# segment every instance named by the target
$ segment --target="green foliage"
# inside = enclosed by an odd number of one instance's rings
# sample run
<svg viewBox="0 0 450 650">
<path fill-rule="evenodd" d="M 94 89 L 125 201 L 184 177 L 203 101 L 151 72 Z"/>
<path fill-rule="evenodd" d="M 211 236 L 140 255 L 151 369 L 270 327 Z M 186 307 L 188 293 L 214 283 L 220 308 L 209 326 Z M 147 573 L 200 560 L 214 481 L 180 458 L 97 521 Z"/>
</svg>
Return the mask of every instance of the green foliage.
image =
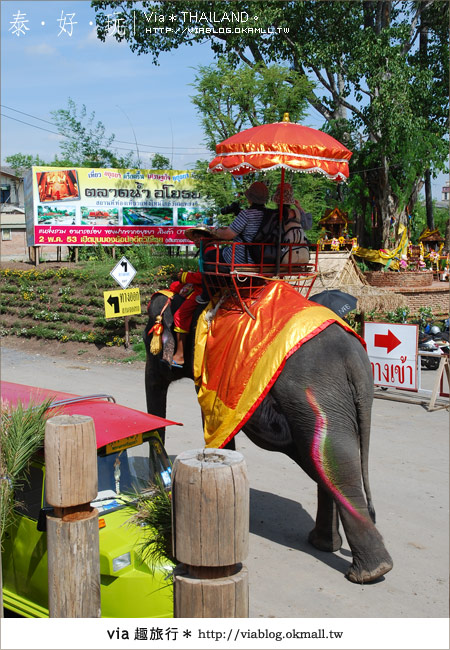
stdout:
<svg viewBox="0 0 450 650">
<path fill-rule="evenodd" d="M 129 356 L 126 360 L 122 361 L 125 363 L 142 362 L 146 362 L 146 351 L 144 341 L 140 341 L 133 344 L 132 347 L 134 354 Z"/>
<path fill-rule="evenodd" d="M 93 260 L 80 264 L 75 268 L 55 268 L 26 271 L 0 268 L 0 289 L 3 295 L 0 324 L 1 334 L 21 337 L 54 340 L 62 342 L 72 341 L 110 347 L 124 345 L 124 318 L 105 319 L 104 290 L 117 289 L 117 285 L 110 275 L 113 259 L 102 261 Z M 142 332 L 146 322 L 146 306 L 155 289 L 167 287 L 180 268 L 187 270 L 199 268 L 197 260 L 180 257 L 169 258 L 165 255 L 147 258 L 148 265 L 140 264 L 133 260 L 137 270 L 135 286 L 140 286 L 142 313 L 129 316 L 130 344 L 135 345 L 142 341 Z M 135 356 L 130 355 L 128 361 L 143 360 L 142 350 L 137 348 Z M 124 249 L 128 257 L 130 250 Z"/>
<path fill-rule="evenodd" d="M 34 156 L 25 154 L 18 153 L 5 157 L 5 162 L 10 165 L 16 175 L 22 178 L 28 170 L 33 166 L 42 166 L 46 164 L 38 155 Z"/>
<path fill-rule="evenodd" d="M 410 238 L 413 244 L 418 244 L 419 240 L 419 237 L 427 226 L 426 209 L 425 204 L 421 202 L 415 204 L 415 206 L 411 213 L 410 228 Z M 434 203 L 433 207 L 434 225 L 439 231 L 442 237 L 444 238 L 449 217 L 448 209 L 437 207 Z"/>
<path fill-rule="evenodd" d="M 171 163 L 170 159 L 163 155 L 159 153 L 156 153 L 152 158 L 151 165 L 152 163 L 152 168 L 156 170 L 160 170 L 171 169 Z"/>
<path fill-rule="evenodd" d="M 418 318 L 419 326 L 423 329 L 424 329 L 428 322 L 432 321 L 434 317 L 433 314 L 431 307 L 420 307 L 418 311 L 419 313 L 419 320 Z"/>
<path fill-rule="evenodd" d="M 84 103 L 79 110 L 74 100 L 68 98 L 68 108 L 51 111 L 56 126 L 59 132 L 63 137 L 60 143 L 61 154 L 55 156 L 51 162 L 42 160 L 39 156 L 26 155 L 21 153 L 14 154 L 4 159 L 11 166 L 17 175 L 22 176 L 33 166 L 78 167 L 90 167 L 135 168 L 137 163 L 131 150 L 127 155 L 121 155 L 114 151 L 113 144 L 115 137 L 113 133 L 110 137 L 106 135 L 106 128 L 101 121 L 95 121 L 95 111 L 88 115 L 87 109 Z M 162 155 L 162 164 L 166 160 Z"/>
<path fill-rule="evenodd" d="M 47 413 L 51 400 L 47 400 L 42 405 L 25 407 L 19 402 L 16 407 L 10 409 L 7 404 L 2 402 L 0 417 L 0 545 L 5 531 L 12 521 L 14 504 L 14 491 L 20 487 L 26 481 L 29 464 L 33 455 L 43 444 L 45 432 L 45 424 Z"/>
<path fill-rule="evenodd" d="M 66 160 L 77 166 L 127 168 L 132 166 L 133 153 L 129 152 L 126 156 L 120 156 L 112 152 L 111 147 L 115 138 L 114 134 L 106 137 L 106 128 L 101 121 L 95 121 L 95 111 L 88 115 L 85 104 L 79 110 L 74 100 L 68 98 L 68 109 L 59 109 L 51 112 L 52 116 L 60 134 L 65 137 L 61 141 L 60 146 L 62 154 Z"/>
<path fill-rule="evenodd" d="M 294 87 L 296 75 L 305 75 L 316 83 L 307 94 L 308 103 L 323 117 L 328 131 L 352 150 L 350 191 L 346 202 L 364 218 L 369 219 L 373 208 L 379 215 L 377 238 L 384 246 L 388 245 L 390 218 L 405 219 L 407 205 L 413 206 L 425 170 L 442 171 L 447 164 L 448 148 L 449 6 L 447 2 L 386 1 L 362 2 L 281 2 L 274 0 L 258 3 L 248 0 L 215 1 L 213 7 L 216 16 L 244 13 L 249 17 L 244 27 L 253 25 L 256 14 L 258 30 L 273 32 L 270 36 L 252 29 L 226 32 L 193 30 L 186 29 L 190 13 L 207 16 L 200 23 L 205 28 L 217 27 L 207 17 L 212 5 L 196 0 L 180 3 L 175 0 L 133 2 L 94 0 L 99 38 L 105 40 L 108 30 L 110 13 L 114 10 L 124 29 L 115 39 L 127 41 L 131 49 L 138 54 L 150 54 L 156 64 L 160 53 L 208 39 L 212 50 L 219 60 L 218 67 L 203 67 L 205 82 L 196 101 L 204 116 L 206 138 L 209 145 L 215 142 L 215 131 L 230 134 L 230 129 L 256 123 L 244 102 L 252 102 L 253 86 L 248 99 L 243 95 L 253 68 L 260 75 L 263 68 L 277 70 L 277 74 L 292 75 L 285 83 Z M 222 83 L 220 72 L 224 59 L 238 71 L 242 86 L 233 87 L 224 77 L 224 97 L 216 107 L 207 92 L 216 84 L 215 99 L 219 96 Z M 149 12 L 174 17 L 170 31 L 145 31 Z M 235 106 L 243 103 L 245 120 L 223 103 L 228 92 Z M 273 117 L 272 107 L 284 105 L 275 101 L 268 113 L 260 113 L 259 118 Z M 249 68 L 249 78 L 238 66 L 243 63 Z M 213 117 L 210 123 L 205 119 L 208 114 Z"/>
<path fill-rule="evenodd" d="M 278 65 L 247 67 L 230 65 L 222 58 L 216 65 L 200 66 L 194 84 L 196 92 L 192 99 L 201 114 L 208 148 L 214 150 L 216 143 L 246 128 L 258 125 L 282 120 L 284 112 L 288 111 L 291 121 L 297 121 L 304 117 L 312 85 L 305 76 Z M 230 174 L 208 174 L 208 162 L 197 161 L 195 175 L 200 192 L 210 200 L 209 214 L 215 216 L 219 224 L 229 224 L 234 218 L 233 214 L 221 215 L 219 210 L 237 199 L 244 208 L 248 204 L 242 194 L 248 186 L 256 180 L 264 181 L 269 187 L 269 196 L 273 194 L 280 181 L 280 174 L 278 170 L 235 178 Z M 335 199 L 335 185 L 323 178 L 310 175 L 288 173 L 286 181 L 292 184 L 296 195 L 305 209 L 313 214 L 315 225 L 308 234 L 311 241 L 317 240 L 319 229 L 317 223 L 324 211 Z M 269 202 L 269 207 L 275 208 L 277 204 Z"/>
<path fill-rule="evenodd" d="M 140 545 L 139 552 L 142 558 L 149 563 L 153 570 L 162 564 L 167 564 L 167 560 L 175 564 L 176 560 L 172 554 L 171 493 L 166 490 L 160 478 L 156 476 L 155 481 L 150 487 L 150 494 L 138 494 L 132 505 L 137 511 L 129 522 L 139 526 L 143 532 L 144 540 Z"/>
<path fill-rule="evenodd" d="M 313 86 L 304 75 L 278 65 L 233 66 L 229 64 L 223 59 L 219 59 L 217 64 L 199 67 L 193 85 L 197 93 L 191 98 L 201 117 L 206 143 L 210 150 L 214 151 L 217 143 L 247 128 L 261 124 L 281 121 L 285 112 L 289 112 L 291 121 L 296 122 L 305 116 L 308 96 Z"/>
<path fill-rule="evenodd" d="M 399 307 L 394 311 L 390 311 L 386 312 L 386 317 L 389 322 L 396 323 L 407 323 L 410 315 L 410 309 L 407 307 Z"/>
</svg>

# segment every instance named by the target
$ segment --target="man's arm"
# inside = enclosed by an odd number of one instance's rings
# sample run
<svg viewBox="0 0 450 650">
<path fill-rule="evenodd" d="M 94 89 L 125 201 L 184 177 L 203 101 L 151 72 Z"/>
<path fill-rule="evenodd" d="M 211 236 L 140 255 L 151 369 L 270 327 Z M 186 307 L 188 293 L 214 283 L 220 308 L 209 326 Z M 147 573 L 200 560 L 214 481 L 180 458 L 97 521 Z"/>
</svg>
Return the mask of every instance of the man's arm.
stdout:
<svg viewBox="0 0 450 650">
<path fill-rule="evenodd" d="M 238 233 L 237 233 L 230 228 L 231 227 L 225 226 L 227 227 L 220 227 L 215 229 L 214 232 L 219 239 L 227 240 L 231 240 L 235 238 L 237 238 L 236 237 Z"/>
</svg>

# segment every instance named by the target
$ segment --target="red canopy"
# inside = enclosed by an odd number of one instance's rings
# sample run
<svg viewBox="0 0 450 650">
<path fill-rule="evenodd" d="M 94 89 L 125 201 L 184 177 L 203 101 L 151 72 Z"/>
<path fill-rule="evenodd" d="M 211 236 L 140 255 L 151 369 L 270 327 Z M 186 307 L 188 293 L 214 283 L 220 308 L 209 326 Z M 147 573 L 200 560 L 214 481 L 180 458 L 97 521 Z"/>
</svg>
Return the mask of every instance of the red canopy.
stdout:
<svg viewBox="0 0 450 650">
<path fill-rule="evenodd" d="M 285 116 L 285 121 L 253 127 L 240 132 L 223 141 L 216 146 L 216 156 L 209 165 L 209 171 L 214 172 L 230 171 L 233 175 L 243 175 L 257 171 L 281 168 L 298 172 L 321 173 L 331 180 L 340 181 L 346 180 L 349 174 L 348 163 L 353 153 L 332 137 L 324 132 L 287 121 Z"/>
<path fill-rule="evenodd" d="M 150 431 L 170 425 L 179 423 L 133 409 L 102 399 L 90 399 L 86 401 L 75 401 L 78 396 L 68 393 L 2 381 L 1 386 L 1 398 L 14 406 L 20 401 L 25 408 L 30 404 L 37 405 L 50 398 L 55 401 L 74 399 L 73 403 L 58 407 L 56 414 L 75 415 L 84 415 L 93 417 L 98 448 L 110 443 L 133 435 Z"/>
</svg>

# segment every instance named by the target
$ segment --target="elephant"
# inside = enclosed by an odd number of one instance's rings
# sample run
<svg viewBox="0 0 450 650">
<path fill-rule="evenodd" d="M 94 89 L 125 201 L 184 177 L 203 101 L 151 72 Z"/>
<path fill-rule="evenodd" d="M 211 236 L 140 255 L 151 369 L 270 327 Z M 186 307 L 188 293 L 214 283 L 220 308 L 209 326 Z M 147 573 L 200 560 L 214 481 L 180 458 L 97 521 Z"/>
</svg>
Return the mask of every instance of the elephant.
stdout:
<svg viewBox="0 0 450 650">
<path fill-rule="evenodd" d="M 339 526 L 341 520 L 352 555 L 352 562 L 345 576 L 352 582 L 359 584 L 373 582 L 392 569 L 393 562 L 375 525 L 375 516 L 368 479 L 368 458 L 373 390 L 372 371 L 366 351 L 358 338 L 334 322 L 304 343 L 287 359 L 281 372 L 264 399 L 241 429 L 251 441 L 265 450 L 282 452 L 291 458 L 317 483 L 318 501 L 315 525 L 307 539 L 317 549 L 331 552 L 339 550 L 342 544 Z M 171 382 L 184 377 L 193 378 L 194 331 L 200 314 L 204 307 L 200 306 L 194 315 L 183 368 L 171 367 L 175 343 L 173 328 L 173 317 L 179 297 L 175 296 L 170 307 L 165 295 L 155 293 L 148 306 L 148 324 L 144 333 L 147 356 L 145 372 L 145 386 L 148 412 L 165 417 L 167 392 Z M 162 351 L 156 355 L 150 353 L 151 330 L 156 318 L 163 311 Z"/>
</svg>

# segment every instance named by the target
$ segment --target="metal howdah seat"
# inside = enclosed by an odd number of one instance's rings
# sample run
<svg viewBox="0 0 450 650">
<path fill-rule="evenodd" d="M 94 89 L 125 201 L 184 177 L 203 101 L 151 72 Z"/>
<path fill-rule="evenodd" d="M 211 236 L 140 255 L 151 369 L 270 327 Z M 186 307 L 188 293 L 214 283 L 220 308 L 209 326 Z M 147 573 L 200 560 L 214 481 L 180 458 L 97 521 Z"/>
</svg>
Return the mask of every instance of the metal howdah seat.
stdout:
<svg viewBox="0 0 450 650">
<path fill-rule="evenodd" d="M 261 292 L 261 288 L 271 281 L 286 281 L 307 299 L 318 273 L 318 244 L 306 246 L 309 250 L 309 262 L 301 264 L 293 263 L 294 249 L 298 249 L 298 244 L 290 243 L 282 243 L 282 261 L 277 275 L 275 263 L 268 263 L 264 261 L 265 248 L 272 248 L 274 244 L 254 243 L 243 243 L 228 241 L 212 241 L 208 240 L 208 261 L 201 260 L 200 269 L 205 276 L 205 280 L 211 301 L 215 306 L 221 298 L 224 308 L 243 310 L 253 317 L 250 310 L 250 305 L 256 300 Z M 261 262 L 236 263 L 235 259 L 238 247 L 244 247 L 249 251 L 251 247 L 258 247 L 258 254 L 251 257 L 261 258 Z M 219 252 L 222 245 L 231 246 L 232 257 L 230 263 L 225 263 L 219 259 Z"/>
</svg>

